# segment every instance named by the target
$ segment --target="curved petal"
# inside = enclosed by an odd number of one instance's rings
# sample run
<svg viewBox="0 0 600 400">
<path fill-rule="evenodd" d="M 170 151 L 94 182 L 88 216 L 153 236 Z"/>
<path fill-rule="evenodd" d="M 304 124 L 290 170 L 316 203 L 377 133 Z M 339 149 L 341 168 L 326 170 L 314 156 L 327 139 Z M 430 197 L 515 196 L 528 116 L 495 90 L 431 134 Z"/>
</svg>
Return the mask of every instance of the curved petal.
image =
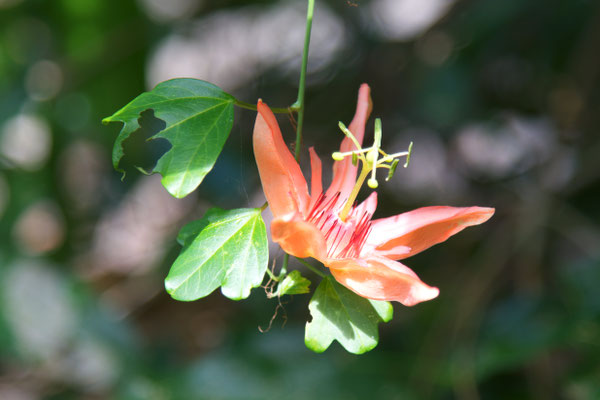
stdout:
<svg viewBox="0 0 600 400">
<path fill-rule="evenodd" d="M 356 207 L 352 209 L 350 215 L 356 216 L 360 218 L 365 212 L 372 216 L 376 210 L 377 204 L 377 192 L 372 192 L 363 202 Z"/>
<path fill-rule="evenodd" d="M 341 194 L 340 201 L 345 201 L 350 193 L 356 181 L 356 177 L 358 166 L 352 165 L 351 157 L 347 157 L 342 160 L 334 162 L 332 182 L 327 192 L 327 196 L 332 196 L 339 191 Z M 356 112 L 354 117 L 348 128 L 362 145 L 366 122 L 372 110 L 372 103 L 370 95 L 370 87 L 366 84 L 362 84 L 359 90 Z M 340 152 L 345 152 L 357 149 L 350 139 L 344 138 L 340 147 Z"/>
<path fill-rule="evenodd" d="M 461 231 L 467 227 L 480 224 L 488 220 L 494 213 L 494 208 L 474 207 L 468 207 L 462 208 L 441 206 L 425 207 L 391 217 L 372 221 L 372 230 L 366 242 L 366 247 L 380 255 L 394 259 L 400 259 L 412 256 L 434 245 L 446 240 L 451 236 Z"/>
<path fill-rule="evenodd" d="M 311 169 L 311 181 L 310 204 L 309 209 L 312 209 L 321 195 L 322 193 L 322 166 L 321 161 L 314 149 L 314 147 L 310 147 L 309 149 Z"/>
<path fill-rule="evenodd" d="M 295 213 L 274 219 L 271 224 L 271 228 L 272 240 L 280 245 L 285 252 L 294 256 L 301 258 L 311 257 L 318 260 L 322 260 L 327 251 L 325 238 L 321 232 L 313 225 L 305 221 L 299 213 Z"/>
<path fill-rule="evenodd" d="M 270 207 L 275 217 L 298 211 L 305 215 L 309 200 L 307 184 L 299 166 L 287 147 L 283 139 L 278 125 L 274 115 L 266 104 L 259 100 L 257 105 L 258 113 L 254 129 L 253 138 L 254 152 L 264 192 Z"/>
<path fill-rule="evenodd" d="M 358 259 L 328 260 L 326 264 L 337 281 L 360 296 L 374 300 L 398 301 L 406 306 L 412 306 L 424 301 L 430 300 L 438 296 L 439 289 L 429 286 L 420 280 L 412 270 L 400 263 L 383 257 L 374 256 L 366 259 Z"/>
</svg>

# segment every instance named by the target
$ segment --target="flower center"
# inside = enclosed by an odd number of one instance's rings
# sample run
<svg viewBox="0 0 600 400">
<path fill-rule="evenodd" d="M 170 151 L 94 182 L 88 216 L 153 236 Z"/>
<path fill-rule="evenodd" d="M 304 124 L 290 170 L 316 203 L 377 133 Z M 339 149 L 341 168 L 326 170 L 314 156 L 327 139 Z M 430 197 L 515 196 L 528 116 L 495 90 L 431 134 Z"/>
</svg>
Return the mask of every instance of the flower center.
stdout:
<svg viewBox="0 0 600 400">
<path fill-rule="evenodd" d="M 358 194 L 366 178 L 370 175 L 367 184 L 370 188 L 375 189 L 379 186 L 376 177 L 376 172 L 377 168 L 388 168 L 387 182 L 392 178 L 399 162 L 398 158 L 402 157 L 406 157 L 404 168 L 408 167 L 413 144 L 411 141 L 407 151 L 392 154 L 388 154 L 381 149 L 382 129 L 381 119 L 377 118 L 375 121 L 374 142 L 372 146 L 367 148 L 362 148 L 359 142 L 345 125 L 339 121 L 339 126 L 343 133 L 354 143 L 356 150 L 343 153 L 339 152 L 332 153 L 332 158 L 337 161 L 340 161 L 347 157 L 351 156 L 354 166 L 360 159 L 361 163 L 361 170 L 354 187 L 342 210 L 339 215 L 340 219 L 345 222 L 350 212 Z"/>
<path fill-rule="evenodd" d="M 341 193 L 337 192 L 334 196 L 327 198 L 324 193 L 319 197 L 306 219 L 322 232 L 327 244 L 327 257 L 332 258 L 358 257 L 371 229 L 371 220 L 372 214 L 369 210 L 354 209 L 350 212 L 347 221 L 342 221 L 338 214 L 337 201 Z"/>
</svg>

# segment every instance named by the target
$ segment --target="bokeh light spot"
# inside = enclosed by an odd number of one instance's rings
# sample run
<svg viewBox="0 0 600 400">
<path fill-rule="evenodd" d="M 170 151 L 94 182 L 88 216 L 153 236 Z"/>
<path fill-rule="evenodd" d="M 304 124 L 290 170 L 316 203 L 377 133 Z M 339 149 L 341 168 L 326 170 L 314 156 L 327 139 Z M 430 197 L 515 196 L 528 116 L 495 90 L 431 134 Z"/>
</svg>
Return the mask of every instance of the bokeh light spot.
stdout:
<svg viewBox="0 0 600 400">
<path fill-rule="evenodd" d="M 27 252 L 33 254 L 40 254 L 49 252 L 58 248 L 63 242 L 65 235 L 65 228 L 64 219 L 58 207 L 52 202 L 43 200 L 34 204 L 25 210 L 19 217 L 14 228 L 14 235 L 19 245 Z"/>
<path fill-rule="evenodd" d="M 77 320 L 76 313 L 66 291 L 66 285 L 59 275 L 52 270 L 52 266 L 40 261 L 26 260 L 20 260 L 10 266 L 9 271 L 4 280 L 2 292 L 3 300 L 0 304 L 4 309 L 4 313 L 24 356 L 39 359 L 46 359 L 56 356 L 64 348 L 72 334 Z"/>
<path fill-rule="evenodd" d="M 61 69 L 57 63 L 47 60 L 41 60 L 32 65 L 28 70 L 25 79 L 25 84 L 26 90 L 30 98 L 37 101 L 43 101 L 52 99 L 58 94 L 62 87 L 63 83 L 63 74 Z"/>
<path fill-rule="evenodd" d="M 39 170 L 45 163 L 49 155 L 51 149 L 52 139 L 49 127 L 45 120 L 33 115 L 25 114 L 20 114 L 6 121 L 0 130 L 0 154 L 15 166 L 27 170 Z"/>
<path fill-rule="evenodd" d="M 447 13 L 454 4 L 454 0 L 374 0 L 368 6 L 365 17 L 368 22 L 369 26 L 373 26 L 376 31 L 383 37 L 393 40 L 406 41 L 411 40 L 422 34 Z"/>
</svg>

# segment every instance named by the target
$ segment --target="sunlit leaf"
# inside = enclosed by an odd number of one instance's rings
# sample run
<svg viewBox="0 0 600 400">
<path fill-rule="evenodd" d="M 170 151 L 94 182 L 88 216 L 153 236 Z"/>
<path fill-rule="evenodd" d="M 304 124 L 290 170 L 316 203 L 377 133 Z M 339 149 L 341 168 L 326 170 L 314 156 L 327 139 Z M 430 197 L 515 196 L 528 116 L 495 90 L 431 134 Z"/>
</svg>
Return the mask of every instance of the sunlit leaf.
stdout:
<svg viewBox="0 0 600 400">
<path fill-rule="evenodd" d="M 225 210 L 214 208 L 209 210 L 201 220 L 192 222 L 182 228 L 177 240 L 183 244 L 183 249 L 175 261 L 165 281 L 165 286 L 168 292 L 173 298 L 183 301 L 192 301 L 206 296 L 219 287 L 225 296 L 235 300 L 247 298 L 251 289 L 261 284 L 268 265 L 268 247 L 265 224 L 262 219 L 260 209 L 247 209 Z"/>
<path fill-rule="evenodd" d="M 116 121 L 123 122 L 124 125 L 115 142 L 113 150 L 113 165 L 117 170 L 124 154 L 123 143 L 133 132 L 140 128 L 139 120 L 141 113 L 147 110 L 153 110 L 155 117 L 165 122 L 164 128 L 151 138 L 166 138 L 172 146 L 158 161 L 153 171 L 161 174 L 164 187 L 175 197 L 182 198 L 194 191 L 214 165 L 232 128 L 234 97 L 224 92 L 213 84 L 196 79 L 182 78 L 162 82 L 149 92 L 143 93 L 113 115 L 104 119 L 104 123 Z"/>
<path fill-rule="evenodd" d="M 325 351 L 335 339 L 349 352 L 359 354 L 369 351 L 377 345 L 379 337 L 378 332 L 378 323 L 391 321 L 393 314 L 393 307 L 389 302 L 369 300 L 359 296 L 338 283 L 330 277 L 325 277 L 317 288 L 309 304 L 309 309 L 312 317 L 311 321 L 307 323 L 305 333 L 305 343 L 308 348 L 319 353 Z"/>
<path fill-rule="evenodd" d="M 276 296 L 289 295 L 302 294 L 309 293 L 309 287 L 311 283 L 308 279 L 302 276 L 298 270 L 293 270 L 278 284 L 277 289 L 274 295 Z"/>
</svg>

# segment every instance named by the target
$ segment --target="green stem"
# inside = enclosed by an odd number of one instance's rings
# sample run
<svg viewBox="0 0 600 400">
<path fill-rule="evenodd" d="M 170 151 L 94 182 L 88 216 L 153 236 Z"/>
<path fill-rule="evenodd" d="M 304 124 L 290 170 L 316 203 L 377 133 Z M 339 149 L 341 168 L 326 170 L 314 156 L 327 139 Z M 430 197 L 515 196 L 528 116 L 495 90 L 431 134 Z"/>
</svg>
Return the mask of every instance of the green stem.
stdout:
<svg viewBox="0 0 600 400">
<path fill-rule="evenodd" d="M 289 261 L 289 254 L 286 253 L 284 256 L 283 263 L 279 273 L 278 278 L 281 279 L 287 274 L 287 269 Z"/>
<path fill-rule="evenodd" d="M 280 280 L 280 277 L 274 275 L 268 267 L 266 270 L 266 271 L 270 278 L 271 279 L 277 282 L 281 281 Z"/>
<path fill-rule="evenodd" d="M 327 277 L 326 276 L 326 275 L 315 267 L 310 264 L 302 259 L 297 257 L 295 257 L 298 261 L 308 268 L 316 274 L 323 278 Z"/>
<path fill-rule="evenodd" d="M 235 100 L 235 105 L 241 108 L 247 109 L 250 110 L 257 111 L 257 107 L 256 104 L 253 104 L 249 103 L 236 99 Z M 288 108 L 272 108 L 270 109 L 274 112 L 272 113 L 284 114 L 288 114 L 292 111 L 294 111 L 294 107 L 290 107 Z"/>
<path fill-rule="evenodd" d="M 297 100 L 291 107 L 298 109 L 297 126 L 296 136 L 295 157 L 298 162 L 299 161 L 302 141 L 302 133 L 305 104 L 305 91 L 308 57 L 314 9 L 315 0 L 308 0 L 306 23 L 305 37 L 302 60 L 302 64 L 299 85 Z"/>
</svg>

